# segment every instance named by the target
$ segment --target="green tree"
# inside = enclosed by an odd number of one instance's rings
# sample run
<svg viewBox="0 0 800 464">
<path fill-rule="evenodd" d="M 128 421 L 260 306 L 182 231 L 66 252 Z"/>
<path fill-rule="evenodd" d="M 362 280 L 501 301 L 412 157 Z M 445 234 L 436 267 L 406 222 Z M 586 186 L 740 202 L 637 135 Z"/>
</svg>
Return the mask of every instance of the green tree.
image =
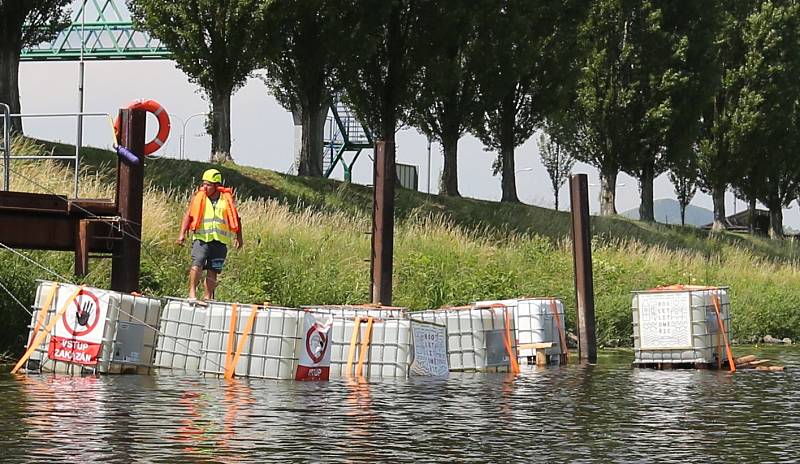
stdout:
<svg viewBox="0 0 800 464">
<path fill-rule="evenodd" d="M 733 179 L 733 185 L 748 194 L 752 194 L 770 210 L 770 236 L 783 239 L 783 221 L 782 210 L 795 200 L 800 192 L 800 159 L 797 155 L 800 145 L 800 84 L 796 78 L 800 73 L 800 2 L 789 0 L 763 1 L 742 25 L 742 39 L 745 50 L 745 60 L 738 73 L 740 91 L 737 105 L 733 112 L 732 145 L 740 151 L 749 155 L 749 167 L 742 176 Z"/>
<path fill-rule="evenodd" d="M 685 150 L 698 130 L 696 122 L 699 111 L 695 100 L 702 90 L 709 91 L 710 73 L 702 57 L 709 51 L 711 35 L 707 31 L 714 18 L 713 9 L 704 3 L 687 0 L 629 2 L 613 0 L 594 1 L 589 17 L 581 29 L 580 42 L 586 54 L 574 105 L 567 114 L 573 119 L 575 152 L 579 159 L 598 168 L 601 182 L 600 201 L 602 215 L 615 214 L 616 179 L 620 171 L 626 171 L 639 180 L 641 199 L 639 211 L 641 220 L 653 221 L 653 180 L 669 167 L 668 159 L 677 149 Z"/>
<path fill-rule="evenodd" d="M 585 2 L 566 0 L 487 0 L 475 6 L 481 19 L 477 36 L 474 65 L 476 70 L 477 98 L 480 109 L 471 129 L 488 149 L 499 152 L 494 165 L 494 174 L 501 174 L 502 201 L 518 202 L 515 174 L 515 148 L 525 142 L 543 122 L 545 118 L 565 106 L 566 92 L 572 82 L 576 32 Z"/>
<path fill-rule="evenodd" d="M 61 30 L 69 24 L 69 6 L 72 0 L 2 0 L 0 4 L 0 103 L 6 103 L 10 108 L 11 113 L 20 113 L 21 109 L 19 89 L 19 66 L 21 50 L 26 47 L 35 45 L 52 39 Z M 19 132 L 23 131 L 21 118 L 12 118 L 12 129 Z"/>
<path fill-rule="evenodd" d="M 673 186 L 680 208 L 681 225 L 685 225 L 685 215 L 686 209 L 696 194 L 698 173 L 695 158 L 687 158 L 685 163 L 677 165 L 669 171 L 669 178 Z"/>
<path fill-rule="evenodd" d="M 553 137 L 548 135 L 547 129 L 540 134 L 539 145 L 539 149 L 541 160 L 550 178 L 554 196 L 555 209 L 559 211 L 559 190 L 569 178 L 576 161 L 574 157 L 565 146 L 561 144 Z"/>
<path fill-rule="evenodd" d="M 636 81 L 632 71 L 638 68 L 632 61 L 637 56 L 633 52 L 629 32 L 631 26 L 633 5 L 612 0 L 598 0 L 593 3 L 587 19 L 579 31 L 579 45 L 583 53 L 582 72 L 578 80 L 576 98 L 565 113 L 566 126 L 574 131 L 568 141 L 578 159 L 598 168 L 601 183 L 600 196 L 600 215 L 616 215 L 615 200 L 617 176 L 625 165 L 627 155 L 637 150 L 634 137 L 630 132 L 642 115 L 634 106 L 637 94 Z"/>
<path fill-rule="evenodd" d="M 655 178 L 677 163 L 684 163 L 699 132 L 700 107 L 696 102 L 708 97 L 713 90 L 713 75 L 715 71 L 709 58 L 712 50 L 713 32 L 718 17 L 715 2 L 697 2 L 693 0 L 667 0 L 648 5 L 646 25 L 647 30 L 642 37 L 641 62 L 643 69 L 639 83 L 641 103 L 645 109 L 644 116 L 638 129 L 640 139 L 648 142 L 638 145 L 643 149 L 634 153 L 624 169 L 639 180 L 641 200 L 639 210 L 640 218 L 647 221 L 654 221 L 653 194 L 653 183 Z"/>
<path fill-rule="evenodd" d="M 433 2 L 410 0 L 364 0 L 357 5 L 360 14 L 352 24 L 351 34 L 359 39 L 362 46 L 352 50 L 347 60 L 339 63 L 337 70 L 340 84 L 345 90 L 347 100 L 363 123 L 368 127 L 378 140 L 394 143 L 396 130 L 401 121 L 408 120 L 411 103 L 414 97 L 413 83 L 418 73 L 437 52 L 438 48 L 429 40 L 432 23 Z"/>
<path fill-rule="evenodd" d="M 390 199 L 394 197 L 394 182 L 383 183 L 376 180 L 395 173 L 395 133 L 400 121 L 408 120 L 408 114 L 414 94 L 412 83 L 416 75 L 439 50 L 437 44 L 431 41 L 429 32 L 437 26 L 432 23 L 434 2 L 411 0 L 366 0 L 358 4 L 359 16 L 351 24 L 353 36 L 358 37 L 363 46 L 354 49 L 347 60 L 340 63 L 337 68 L 349 102 L 361 121 L 366 124 L 385 149 L 376 153 L 373 174 L 375 187 L 374 194 L 377 199 L 381 185 L 380 196 Z M 393 201 L 383 202 L 384 208 L 373 223 L 372 249 L 373 257 L 373 278 L 376 279 L 375 266 L 380 266 L 382 279 L 373 288 L 373 302 L 391 303 L 391 275 L 382 274 L 383 270 L 393 268 L 393 245 L 384 247 L 384 243 L 393 244 L 394 220 Z M 382 229 L 384 241 L 379 243 L 375 240 L 377 229 Z"/>
<path fill-rule="evenodd" d="M 263 79 L 276 99 L 287 109 L 299 115 L 302 123 L 302 144 L 297 164 L 299 175 L 322 177 L 322 135 L 332 93 L 339 90 L 335 76 L 336 64 L 346 60 L 348 55 L 358 44 L 359 39 L 348 33 L 347 27 L 354 9 L 355 1 L 329 0 L 272 0 L 266 11 L 266 42 L 264 66 L 266 73 Z"/>
<path fill-rule="evenodd" d="M 745 49 L 741 33 L 744 22 L 753 10 L 754 0 L 719 0 L 719 12 L 720 18 L 715 29 L 714 45 L 709 60 L 716 71 L 714 76 L 713 91 L 708 98 L 700 100 L 701 114 L 700 134 L 697 140 L 699 176 L 699 188 L 712 196 L 714 220 L 712 230 L 720 230 L 725 228 L 725 193 L 732 180 L 742 175 L 742 162 L 749 156 L 733 143 L 734 114 L 739 103 L 741 81 L 738 76 L 739 70 L 745 61 Z"/>
<path fill-rule="evenodd" d="M 242 86 L 252 71 L 257 68 L 264 46 L 264 12 L 268 3 L 263 0 L 174 0 L 170 1 L 154 0 L 131 0 L 129 6 L 137 24 L 162 41 L 172 52 L 178 67 L 188 75 L 190 80 L 201 87 L 209 99 L 211 112 L 207 124 L 207 130 L 212 137 L 211 160 L 217 162 L 231 161 L 231 95 Z"/>
<path fill-rule="evenodd" d="M 476 46 L 476 26 L 479 19 L 474 4 L 456 0 L 441 0 L 435 3 L 432 18 L 439 25 L 431 32 L 437 36 L 432 40 L 441 47 L 441 53 L 435 56 L 421 68 L 414 81 L 414 95 L 408 122 L 428 137 L 441 143 L 443 155 L 443 166 L 440 182 L 440 194 L 459 197 L 457 164 L 458 158 L 458 141 L 468 128 L 476 109 L 474 71 L 471 67 L 472 55 Z"/>
</svg>

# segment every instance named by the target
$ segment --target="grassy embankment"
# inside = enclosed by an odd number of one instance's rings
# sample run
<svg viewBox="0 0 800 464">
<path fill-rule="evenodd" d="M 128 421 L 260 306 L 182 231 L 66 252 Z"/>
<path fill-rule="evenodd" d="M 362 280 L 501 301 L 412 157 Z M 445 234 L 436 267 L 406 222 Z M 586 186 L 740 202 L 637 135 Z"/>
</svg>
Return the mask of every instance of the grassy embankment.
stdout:
<svg viewBox="0 0 800 464">
<path fill-rule="evenodd" d="M 463 304 L 474 300 L 523 296 L 560 296 L 567 302 L 570 327 L 574 324 L 574 299 L 568 213 L 538 207 L 434 196 L 399 189 L 396 198 L 396 230 L 393 304 L 414 309 Z M 231 252 L 217 297 L 223 300 L 287 305 L 363 303 L 368 297 L 371 197 L 370 188 L 323 179 L 301 178 L 249 167 L 227 166 L 221 168 L 227 184 L 236 186 L 245 230 L 245 248 Z M 735 339 L 767 335 L 796 338 L 800 333 L 800 251 L 797 244 L 730 234 L 710 236 L 696 229 L 643 223 L 622 218 L 592 218 L 597 337 L 604 346 L 628 345 L 631 340 L 630 291 L 666 284 L 683 283 L 731 286 Z M 189 250 L 173 245 L 180 219 L 190 194 L 208 163 L 164 159 L 147 160 L 141 281 L 144 292 L 156 295 L 184 295 Z M 71 172 L 64 164 L 19 162 L 12 165 L 12 185 L 19 190 L 66 193 L 71 189 Z M 81 189 L 82 197 L 112 198 L 116 155 L 103 150 L 90 150 L 85 160 Z M 26 305 L 31 303 L 36 279 L 53 276 L 4 250 L 0 250 L 0 282 L 11 288 Z M 27 315 L 5 295 L 0 295 L 0 350 L 22 348 Z M 29 256 L 72 280 L 72 253 L 26 251 Z M 90 273 L 82 282 L 101 287 L 109 286 L 110 260 L 91 260 Z M 18 148 L 31 152 L 71 153 L 71 146 L 23 141 Z"/>
</svg>

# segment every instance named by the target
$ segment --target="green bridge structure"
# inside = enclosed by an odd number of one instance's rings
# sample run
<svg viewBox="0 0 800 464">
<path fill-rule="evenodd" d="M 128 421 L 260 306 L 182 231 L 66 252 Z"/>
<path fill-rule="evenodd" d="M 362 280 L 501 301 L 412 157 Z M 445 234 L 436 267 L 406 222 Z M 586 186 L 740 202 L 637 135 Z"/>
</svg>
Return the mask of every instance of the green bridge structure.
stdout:
<svg viewBox="0 0 800 464">
<path fill-rule="evenodd" d="M 173 53 L 156 38 L 145 31 L 137 30 L 124 0 L 78 0 L 73 3 L 72 22 L 52 40 L 22 50 L 20 58 L 24 62 L 123 60 L 170 60 Z M 337 97 L 332 100 L 323 140 L 323 175 L 328 178 L 337 166 L 342 165 L 345 181 L 351 181 L 352 169 L 363 150 L 374 149 L 374 141 L 371 134 L 357 118 L 352 110 Z M 399 173 L 401 183 L 408 188 L 417 188 L 403 178 L 409 178 L 409 172 Z M 406 166 L 414 169 L 413 180 L 416 185 L 416 167 Z"/>
</svg>

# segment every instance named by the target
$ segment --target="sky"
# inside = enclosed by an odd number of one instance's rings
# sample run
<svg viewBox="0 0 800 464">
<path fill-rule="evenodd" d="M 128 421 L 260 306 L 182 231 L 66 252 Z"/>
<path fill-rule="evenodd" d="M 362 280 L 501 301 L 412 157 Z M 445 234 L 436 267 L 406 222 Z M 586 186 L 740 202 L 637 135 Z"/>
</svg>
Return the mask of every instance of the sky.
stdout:
<svg viewBox="0 0 800 464">
<path fill-rule="evenodd" d="M 116 115 L 118 109 L 137 99 L 150 98 L 160 102 L 172 117 L 172 131 L 166 146 L 155 155 L 178 158 L 183 134 L 186 159 L 207 160 L 210 152 L 210 137 L 204 132 L 204 114 L 209 109 L 203 93 L 171 60 L 153 61 L 87 61 L 85 65 L 84 111 Z M 260 79 L 253 77 L 232 97 L 232 156 L 237 163 L 289 173 L 293 162 L 294 128 L 291 113 L 280 106 Z M 79 64 L 75 62 L 23 62 L 20 66 L 20 89 L 23 114 L 77 112 Z M 466 134 L 459 143 L 459 186 L 462 196 L 498 201 L 501 197 L 500 178 L 493 176 L 491 167 L 497 153 L 485 151 L 480 141 Z M 515 151 L 518 196 L 523 203 L 553 208 L 554 203 L 551 182 L 539 158 L 537 133 Z M 430 176 L 430 193 L 437 193 L 442 164 L 441 147 L 436 142 L 432 144 L 429 171 L 427 139 L 412 128 L 401 128 L 397 135 L 397 162 L 418 166 L 420 191 L 428 191 L 428 176 Z M 25 133 L 29 136 L 75 144 L 77 136 L 76 118 L 24 118 Z M 111 148 L 113 137 L 107 116 L 84 118 L 83 145 Z M 639 206 L 638 182 L 622 172 L 618 178 L 616 207 L 619 213 Z M 578 162 L 572 172 L 589 174 L 590 213 L 595 214 L 599 211 L 599 184 L 597 169 Z M 362 184 L 372 184 L 371 153 L 363 153 L 354 166 L 353 181 Z M 675 198 L 672 186 L 665 173 L 655 180 L 654 199 Z M 800 230 L 800 209 L 793 203 L 792 208 L 784 212 L 784 224 Z M 731 214 L 747 207 L 729 192 L 726 196 L 726 213 Z M 698 192 L 691 204 L 709 209 L 713 206 L 710 196 Z M 561 210 L 569 206 L 568 184 L 560 190 Z M 148 116 L 148 137 L 156 133 L 156 118 Z M 338 167 L 331 176 L 340 179 L 344 176 Z"/>
</svg>

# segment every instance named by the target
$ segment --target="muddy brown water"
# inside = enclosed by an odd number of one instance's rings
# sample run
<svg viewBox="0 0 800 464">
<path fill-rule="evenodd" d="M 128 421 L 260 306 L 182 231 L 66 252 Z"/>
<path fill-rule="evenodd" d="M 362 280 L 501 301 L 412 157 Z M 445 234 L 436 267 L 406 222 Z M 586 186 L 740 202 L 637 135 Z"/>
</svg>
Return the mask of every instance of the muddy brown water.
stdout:
<svg viewBox="0 0 800 464">
<path fill-rule="evenodd" d="M 769 348 L 740 347 L 736 354 L 754 353 L 788 366 L 785 373 L 695 371 L 691 370 L 659 371 L 631 368 L 632 352 L 602 353 L 598 365 L 525 370 L 518 376 L 452 373 L 447 379 L 420 378 L 361 381 L 334 380 L 324 383 L 252 380 L 229 381 L 188 375 L 114 376 L 72 378 L 47 375 L 15 376 L 0 373 L 0 459 L 4 462 L 246 462 L 250 461 L 429 462 L 700 462 L 800 462 L 800 349 L 793 347 Z"/>
</svg>

